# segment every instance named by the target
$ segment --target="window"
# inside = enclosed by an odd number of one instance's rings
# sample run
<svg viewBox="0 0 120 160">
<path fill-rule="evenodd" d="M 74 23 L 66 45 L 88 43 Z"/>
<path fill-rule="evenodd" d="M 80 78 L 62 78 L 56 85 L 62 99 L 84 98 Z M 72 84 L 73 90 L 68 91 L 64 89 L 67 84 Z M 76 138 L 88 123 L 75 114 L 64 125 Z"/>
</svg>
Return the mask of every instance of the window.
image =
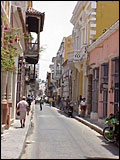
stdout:
<svg viewBox="0 0 120 160">
<path fill-rule="evenodd" d="M 84 41 L 85 44 L 88 43 L 88 24 L 86 24 L 85 29 L 85 43 Z"/>
<path fill-rule="evenodd" d="M 82 39 L 82 44 L 84 44 L 85 40 L 85 28 L 83 28 Z"/>
<path fill-rule="evenodd" d="M 92 86 L 92 111 L 94 112 L 98 112 L 98 93 L 99 79 L 99 68 L 98 67 L 93 69 L 93 73 Z"/>
<path fill-rule="evenodd" d="M 111 80 L 111 87 L 112 91 L 114 94 L 114 113 L 118 110 L 119 96 L 119 57 L 115 57 L 117 58 L 112 59 L 112 64 L 111 68 L 112 66 Z"/>
<path fill-rule="evenodd" d="M 101 82 L 104 83 L 108 83 L 108 63 L 105 63 L 101 65 Z"/>
<path fill-rule="evenodd" d="M 112 64 L 111 68 L 112 66 L 111 80 L 111 88 L 115 89 L 113 88 L 115 88 L 115 84 L 119 83 L 119 57 L 115 57 L 117 58 L 112 59 Z"/>
</svg>

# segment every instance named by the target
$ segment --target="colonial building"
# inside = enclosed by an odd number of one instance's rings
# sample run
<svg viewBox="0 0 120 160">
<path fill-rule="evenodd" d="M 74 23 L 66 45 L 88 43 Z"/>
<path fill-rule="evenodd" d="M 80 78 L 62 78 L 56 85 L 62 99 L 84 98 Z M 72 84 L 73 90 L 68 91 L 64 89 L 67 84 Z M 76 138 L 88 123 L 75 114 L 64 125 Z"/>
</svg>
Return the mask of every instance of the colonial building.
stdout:
<svg viewBox="0 0 120 160">
<path fill-rule="evenodd" d="M 72 33 L 73 39 L 73 51 L 68 53 L 68 61 L 72 71 L 72 81 L 73 87 L 72 98 L 75 103 L 77 99 L 80 95 L 81 95 L 86 98 L 88 105 L 88 114 L 90 114 L 92 108 L 91 93 L 91 84 L 92 78 L 90 74 L 88 74 L 88 66 L 89 62 L 88 55 L 87 47 L 93 43 L 100 35 L 116 21 L 118 20 L 119 16 L 119 2 L 117 1 L 78 1 L 72 14 L 73 14 L 71 19 L 70 22 L 74 25 Z M 77 108 L 74 107 L 74 108 L 77 112 Z"/>
<path fill-rule="evenodd" d="M 36 69 L 36 64 L 37 64 L 39 60 L 40 44 L 40 32 L 44 31 L 43 30 L 44 23 L 45 13 L 42 13 L 36 10 L 31 7 L 28 7 L 26 13 L 26 28 L 27 36 L 30 36 L 31 38 L 32 39 L 27 39 L 26 42 L 27 46 L 25 52 L 24 51 L 24 56 L 26 63 L 26 67 L 25 76 L 27 77 L 26 82 L 26 90 L 29 91 L 30 94 L 34 95 L 35 98 L 37 94 L 36 90 L 38 85 L 36 80 L 37 76 Z M 33 32 L 36 36 L 36 39 L 32 38 L 32 34 Z"/>
<path fill-rule="evenodd" d="M 72 100 L 72 87 L 71 83 L 72 85 L 71 80 L 71 71 L 69 67 L 68 60 L 68 52 L 71 52 L 73 49 L 73 38 L 71 34 L 70 36 L 66 37 L 64 37 L 64 42 L 65 40 L 64 45 L 64 61 L 62 65 L 63 67 L 63 78 L 64 84 L 63 93 L 63 97 L 65 97 L 65 100 L 69 95 L 70 100 Z"/>
<path fill-rule="evenodd" d="M 17 68 L 18 69 L 14 71 L 10 69 L 1 72 L 1 123 L 2 129 L 5 128 L 9 128 L 11 123 L 15 121 L 16 115 L 16 106 L 17 102 L 21 100 L 23 96 L 27 96 L 26 92 L 30 76 L 26 77 L 27 73 L 25 73 L 30 71 L 30 67 L 29 65 L 33 64 L 31 71 L 31 74 L 33 69 L 33 75 L 30 75 L 32 80 L 36 78 L 35 75 L 35 71 L 34 66 L 38 61 L 39 57 L 40 35 L 39 33 L 43 30 L 44 20 L 44 14 L 32 9 L 32 1 L 2 1 L 1 4 L 1 12 L 2 16 L 1 21 L 2 21 L 1 32 L 1 37 L 5 44 L 4 40 L 5 34 L 9 34 L 8 35 L 12 33 L 12 29 L 16 29 L 20 28 L 19 31 L 19 37 L 17 37 L 16 43 L 11 40 L 10 42 L 16 50 L 17 55 L 14 59 L 15 63 L 15 68 Z M 36 32 L 38 36 L 36 42 L 33 46 L 31 39 L 27 39 L 31 31 Z M 3 28 L 4 24 L 6 26 Z M 32 27 L 35 25 L 37 27 Z M 31 49 L 35 49 L 31 51 Z M 3 45 L 1 48 L 4 47 Z M 29 22 L 32 21 L 32 23 Z"/>
<path fill-rule="evenodd" d="M 92 95 L 92 107 L 91 118 L 96 119 L 104 118 L 103 119 L 108 116 L 109 116 L 110 113 L 115 113 L 117 110 L 118 105 L 119 101 L 119 20 L 118 20 L 106 30 L 106 32 L 101 35 L 94 43 L 92 43 L 88 49 L 89 55 L 89 71 L 92 75 L 92 91 L 91 89 Z"/>
</svg>

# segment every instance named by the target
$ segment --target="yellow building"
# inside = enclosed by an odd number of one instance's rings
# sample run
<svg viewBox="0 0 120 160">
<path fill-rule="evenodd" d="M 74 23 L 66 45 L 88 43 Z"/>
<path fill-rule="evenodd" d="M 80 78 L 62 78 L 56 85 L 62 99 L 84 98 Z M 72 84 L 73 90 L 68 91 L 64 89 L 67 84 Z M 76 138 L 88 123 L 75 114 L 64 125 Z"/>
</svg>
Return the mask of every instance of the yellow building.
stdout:
<svg viewBox="0 0 120 160">
<path fill-rule="evenodd" d="M 90 93 L 88 87 L 90 87 L 92 73 L 89 73 L 88 71 L 89 59 L 88 55 L 87 48 L 93 42 L 108 28 L 119 19 L 119 1 L 78 1 L 72 13 L 72 16 L 70 20 L 74 27 L 73 28 L 72 34 L 73 38 L 73 51 L 68 53 L 68 60 L 70 63 L 71 68 L 73 72 L 73 85 L 75 89 L 74 90 L 73 95 L 73 99 L 75 102 L 81 93 L 84 98 L 85 96 L 88 103 L 89 113 L 90 111 L 92 106 L 90 98 L 91 91 Z"/>
<path fill-rule="evenodd" d="M 68 57 L 67 54 L 67 52 L 69 52 L 73 50 L 72 43 L 73 45 L 73 38 L 71 34 L 70 36 L 66 37 L 64 37 L 64 43 L 65 41 L 64 46 L 64 61 L 66 61 Z"/>
<path fill-rule="evenodd" d="M 106 29 L 107 29 L 119 19 L 119 1 L 97 1 L 96 4 L 96 35 L 94 35 L 93 39 L 97 39 L 104 31 Z"/>
<path fill-rule="evenodd" d="M 72 35 L 67 36 L 69 37 L 64 37 L 64 63 L 62 64 L 63 68 L 63 75 L 62 75 L 64 83 L 63 92 L 63 97 L 67 98 L 69 96 L 70 99 L 72 99 L 72 87 L 70 81 L 71 80 L 70 75 L 71 72 L 69 67 L 68 60 L 68 52 L 71 52 L 73 49 L 73 39 Z"/>
</svg>

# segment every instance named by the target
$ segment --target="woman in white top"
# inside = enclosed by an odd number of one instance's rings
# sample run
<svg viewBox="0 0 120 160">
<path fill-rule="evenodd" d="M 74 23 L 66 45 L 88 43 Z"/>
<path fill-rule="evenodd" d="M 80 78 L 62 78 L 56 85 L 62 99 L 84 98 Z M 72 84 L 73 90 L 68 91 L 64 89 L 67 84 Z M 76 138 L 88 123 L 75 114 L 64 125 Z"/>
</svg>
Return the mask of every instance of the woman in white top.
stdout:
<svg viewBox="0 0 120 160">
<path fill-rule="evenodd" d="M 17 105 L 17 109 L 19 113 L 20 111 L 20 118 L 21 128 L 25 127 L 25 123 L 26 117 L 27 107 L 29 106 L 27 102 L 25 100 L 25 96 L 23 96 L 23 98 Z M 23 124 L 22 122 L 23 119 Z"/>
<path fill-rule="evenodd" d="M 81 114 L 82 117 L 86 116 L 85 115 L 87 105 L 85 100 L 86 100 L 84 97 L 80 104 Z"/>
</svg>

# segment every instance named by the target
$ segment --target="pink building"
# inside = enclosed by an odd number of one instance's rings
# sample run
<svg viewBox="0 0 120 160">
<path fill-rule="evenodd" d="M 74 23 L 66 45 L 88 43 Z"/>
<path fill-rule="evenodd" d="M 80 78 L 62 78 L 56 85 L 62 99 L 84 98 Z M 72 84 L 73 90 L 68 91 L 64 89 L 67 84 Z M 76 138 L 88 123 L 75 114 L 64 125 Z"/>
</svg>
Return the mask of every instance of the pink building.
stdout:
<svg viewBox="0 0 120 160">
<path fill-rule="evenodd" d="M 88 48 L 89 56 L 89 74 L 92 74 L 92 103 L 91 118 L 96 119 L 103 119 L 107 117 L 111 113 L 115 113 L 118 107 L 119 97 L 119 19 L 117 22 L 113 24 L 110 28 L 107 29 L 105 33 L 104 33 Z"/>
</svg>

